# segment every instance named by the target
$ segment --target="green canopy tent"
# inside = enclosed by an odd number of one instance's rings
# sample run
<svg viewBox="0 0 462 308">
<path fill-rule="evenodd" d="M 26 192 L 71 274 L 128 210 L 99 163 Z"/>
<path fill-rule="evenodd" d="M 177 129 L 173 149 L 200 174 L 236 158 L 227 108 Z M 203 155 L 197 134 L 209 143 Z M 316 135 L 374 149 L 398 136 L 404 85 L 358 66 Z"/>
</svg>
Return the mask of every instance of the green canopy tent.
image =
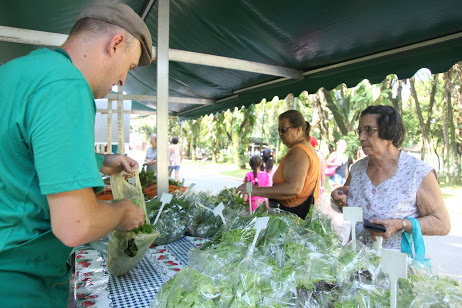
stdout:
<svg viewBox="0 0 462 308">
<path fill-rule="evenodd" d="M 424 66 L 434 73 L 443 72 L 462 59 L 462 0 L 445 0 L 437 2 L 428 0 L 405 0 L 394 2 L 353 0 L 311 1 L 237 0 L 231 1 L 201 0 L 119 0 L 130 6 L 144 18 L 151 32 L 159 60 L 164 53 L 160 47 L 165 43 L 157 39 L 158 32 L 168 39 L 168 112 L 185 119 L 260 102 L 262 98 L 283 97 L 290 93 L 297 95 L 304 90 L 314 94 L 320 87 L 331 89 L 342 83 L 353 86 L 366 77 L 373 83 L 381 82 L 388 74 L 397 74 L 399 78 L 408 78 Z M 33 1 L 21 0 L 11 1 L 1 0 L 0 5 L 0 63 L 25 54 L 41 45 L 58 46 L 68 34 L 81 9 L 92 1 L 51 0 Z M 133 99 L 140 104 L 157 110 L 158 81 L 156 71 L 161 62 L 154 61 L 149 67 L 141 67 L 130 73 L 123 91 L 129 94 L 123 99 Z M 167 31 L 157 28 L 168 20 Z M 36 30 L 41 32 L 27 32 L 20 29 Z M 159 10 L 162 4 L 166 9 Z"/>
<path fill-rule="evenodd" d="M 169 77 L 169 111 L 183 118 L 189 118 L 258 102 L 263 98 L 271 99 L 275 95 L 283 97 L 289 93 L 297 95 L 306 89 L 311 94 L 321 87 L 330 89 L 341 83 L 353 86 L 366 77 L 373 83 L 380 82 L 388 74 L 395 73 L 401 78 L 407 78 L 423 67 L 429 68 L 433 73 L 446 71 L 455 63 L 462 60 L 462 0 L 426 1 L 405 0 L 393 3 L 380 1 L 290 1 L 286 3 L 272 0 L 227 1 L 205 0 L 200 1 L 180 0 L 170 0 L 169 48 L 177 52 L 192 52 L 189 59 L 181 53 L 173 60 L 170 52 Z M 68 34 L 81 9 L 93 1 L 47 0 L 37 1 L 18 0 L 0 2 L 0 26 Z M 124 91 L 129 94 L 156 95 L 156 61 L 149 68 L 140 68 L 130 73 Z M 150 0 L 125 0 L 117 2 L 126 3 L 143 16 L 153 36 L 153 43 L 157 44 L 158 2 Z M 25 54 L 41 46 L 4 42 L 0 42 L 0 63 Z M 289 77 L 278 71 L 272 74 L 262 73 L 251 67 L 251 63 L 274 66 L 291 70 Z M 188 101 L 173 103 L 172 98 L 186 98 L 197 99 L 193 105 Z M 206 60 L 207 65 L 199 64 L 208 54 L 225 58 Z M 232 64 L 232 58 L 251 62 Z M 227 65 L 236 69 L 223 69 Z M 0 28 L 0 38 L 4 39 L 2 32 Z M 201 99 L 208 103 L 201 104 Z"/>
</svg>

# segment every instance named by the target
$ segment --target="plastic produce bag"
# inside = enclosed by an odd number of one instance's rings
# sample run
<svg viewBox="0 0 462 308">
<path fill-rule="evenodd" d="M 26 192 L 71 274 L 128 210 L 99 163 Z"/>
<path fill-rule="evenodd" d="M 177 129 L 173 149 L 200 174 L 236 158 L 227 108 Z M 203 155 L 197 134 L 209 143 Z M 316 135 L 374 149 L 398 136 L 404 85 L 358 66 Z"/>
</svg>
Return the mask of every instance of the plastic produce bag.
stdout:
<svg viewBox="0 0 462 308">
<path fill-rule="evenodd" d="M 188 256 L 188 265 L 164 285 L 151 303 L 151 307 L 327 307 L 390 307 L 390 281 L 380 270 L 381 259 L 376 252 L 361 244 L 358 245 L 358 250 L 353 250 L 351 245 L 342 246 L 340 240 L 333 231 L 329 219 L 313 207 L 308 220 L 302 220 L 293 214 L 281 213 L 269 213 L 270 217 L 267 227 L 260 233 L 252 258 L 245 258 L 255 233 L 251 221 L 263 213 L 256 212 L 252 215 L 235 216 L 206 244 L 200 250 L 191 249 Z M 462 289 L 458 283 L 450 279 L 433 276 L 427 271 L 419 270 L 418 266 L 423 267 L 418 262 L 410 263 L 408 279 L 399 279 L 397 307 L 462 307 Z"/>
<path fill-rule="evenodd" d="M 169 204 L 165 205 L 159 218 L 153 228 L 159 232 L 159 235 L 152 244 L 157 245 L 161 245 L 171 243 L 178 240 L 184 235 L 188 221 L 186 218 L 185 212 L 183 208 L 183 202 L 176 197 L 173 197 Z M 156 218 L 161 206 L 161 202 L 157 199 L 153 199 L 148 202 L 148 215 L 153 221 Z"/>
<path fill-rule="evenodd" d="M 210 237 L 216 234 L 223 224 L 221 218 L 213 213 L 213 209 L 221 202 L 217 197 L 203 192 L 200 192 L 196 194 L 185 194 L 180 197 L 184 200 L 187 207 L 185 210 L 190 222 L 187 226 L 186 231 L 186 235 L 197 237 Z"/>
<path fill-rule="evenodd" d="M 135 175 L 136 185 L 132 185 L 125 180 L 123 173 L 111 176 L 111 186 L 113 193 L 115 199 L 130 198 L 134 204 L 142 208 L 145 214 L 146 224 L 130 231 L 116 230 L 112 231 L 109 235 L 109 242 L 107 250 L 107 267 L 110 273 L 116 276 L 121 276 L 125 275 L 137 265 L 145 255 L 150 246 L 159 234 L 159 232 L 152 229 L 146 212 L 146 208 L 144 198 L 139 180 L 138 171 Z"/>
</svg>

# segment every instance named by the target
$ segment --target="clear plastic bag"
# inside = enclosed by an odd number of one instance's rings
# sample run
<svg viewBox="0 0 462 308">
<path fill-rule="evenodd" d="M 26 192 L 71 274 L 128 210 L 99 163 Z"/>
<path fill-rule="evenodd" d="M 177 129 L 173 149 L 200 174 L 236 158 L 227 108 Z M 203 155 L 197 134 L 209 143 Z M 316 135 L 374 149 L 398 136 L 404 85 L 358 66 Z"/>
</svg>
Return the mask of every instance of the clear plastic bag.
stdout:
<svg viewBox="0 0 462 308">
<path fill-rule="evenodd" d="M 147 252 L 150 246 L 160 233 L 154 230 L 149 233 L 138 232 L 134 231 L 113 230 L 109 235 L 109 242 L 107 250 L 107 267 L 110 273 L 116 276 L 121 276 L 125 275 L 137 265 Z M 132 185 L 126 181 L 123 173 L 111 176 L 111 186 L 115 200 L 116 199 L 130 198 L 133 203 L 141 207 L 145 214 L 147 224 L 149 224 L 149 220 L 147 216 L 144 197 L 139 180 L 138 171 L 135 175 L 136 184 Z"/>
<path fill-rule="evenodd" d="M 192 249 L 188 256 L 188 265 L 163 286 L 152 302 L 151 307 L 329 307 L 390 307 L 390 281 L 380 270 L 381 259 L 375 251 L 359 243 L 356 251 L 349 245 L 343 247 L 340 240 L 333 231 L 329 220 L 314 207 L 305 221 L 290 213 L 278 212 L 270 212 L 268 225 L 259 235 L 252 257 L 247 259 L 246 254 L 255 234 L 251 221 L 257 216 L 265 213 L 257 211 L 254 215 L 238 215 L 239 211 L 234 212 L 234 218 L 227 216 L 229 221 L 212 239 L 199 250 Z M 408 279 L 399 279 L 397 307 L 462 307 L 462 289 L 459 284 L 450 279 L 434 276 L 411 263 L 409 269 Z"/>
</svg>

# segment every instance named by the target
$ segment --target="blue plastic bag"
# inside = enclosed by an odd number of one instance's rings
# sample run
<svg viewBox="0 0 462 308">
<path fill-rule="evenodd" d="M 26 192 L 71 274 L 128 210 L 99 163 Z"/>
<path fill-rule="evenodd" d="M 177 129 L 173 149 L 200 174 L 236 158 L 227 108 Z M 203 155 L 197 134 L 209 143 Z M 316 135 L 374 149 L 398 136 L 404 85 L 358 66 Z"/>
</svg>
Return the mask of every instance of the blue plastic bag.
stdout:
<svg viewBox="0 0 462 308">
<path fill-rule="evenodd" d="M 403 253 L 406 253 L 412 258 L 426 266 L 427 268 L 431 268 L 431 260 L 424 257 L 426 253 L 424 240 L 422 235 L 420 222 L 415 218 L 407 217 L 404 219 L 410 219 L 412 226 L 412 234 L 407 232 L 403 232 L 401 242 L 401 249 Z M 413 250 L 414 245 L 415 255 L 414 257 Z"/>
</svg>

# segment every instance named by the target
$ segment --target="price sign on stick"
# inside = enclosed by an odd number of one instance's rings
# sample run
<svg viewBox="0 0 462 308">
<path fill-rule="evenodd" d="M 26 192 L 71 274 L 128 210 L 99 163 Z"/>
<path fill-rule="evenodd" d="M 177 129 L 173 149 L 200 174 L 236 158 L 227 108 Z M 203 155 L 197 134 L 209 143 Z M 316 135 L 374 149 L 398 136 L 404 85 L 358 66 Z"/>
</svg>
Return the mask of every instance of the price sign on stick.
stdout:
<svg viewBox="0 0 462 308">
<path fill-rule="evenodd" d="M 181 182 L 181 189 L 183 189 L 185 180 L 184 177 Z"/>
<path fill-rule="evenodd" d="M 195 188 L 193 187 L 197 185 L 194 183 L 193 183 L 190 185 L 189 186 L 186 191 L 187 192 L 189 192 L 193 189 L 191 188 Z"/>
<path fill-rule="evenodd" d="M 252 185 L 252 183 L 251 182 L 246 182 L 246 190 L 248 194 L 249 206 L 249 211 L 252 215 L 251 199 Z"/>
<path fill-rule="evenodd" d="M 351 232 L 352 244 L 353 250 L 356 250 L 356 223 L 362 221 L 363 221 L 363 217 L 362 208 L 360 207 L 344 207 L 343 210 L 344 220 L 346 221 L 350 221 L 351 228 Z"/>
<path fill-rule="evenodd" d="M 161 203 L 162 203 L 161 208 L 160 208 L 153 225 L 155 225 L 157 222 L 160 216 L 165 205 L 166 204 L 170 203 L 172 199 L 173 195 L 168 193 L 163 193 L 160 199 Z"/>
<path fill-rule="evenodd" d="M 220 216 L 223 222 L 223 224 L 226 224 L 226 221 L 224 217 L 222 211 L 223 213 L 224 206 L 222 202 L 220 202 L 220 204 L 214 208 L 213 212 L 215 215 L 216 216 Z"/>
<path fill-rule="evenodd" d="M 266 228 L 269 220 L 269 217 L 267 216 L 265 217 L 259 217 L 255 219 L 254 218 L 255 222 L 254 227 L 256 231 L 255 236 L 251 245 L 247 253 L 247 255 L 246 257 L 241 263 L 250 258 L 252 255 L 255 248 L 256 242 L 261 231 L 262 230 Z"/>
<path fill-rule="evenodd" d="M 373 249 L 377 251 L 378 253 L 378 255 L 380 255 L 380 251 L 382 247 L 383 239 L 383 237 L 381 236 L 376 236 L 376 240 L 374 242 L 373 240 L 372 249 Z"/>
<path fill-rule="evenodd" d="M 382 249 L 382 271 L 387 274 L 388 274 L 390 282 L 390 308 L 396 308 L 397 296 L 397 284 L 398 278 L 407 278 L 407 265 L 408 255 L 394 250 Z"/>
</svg>

